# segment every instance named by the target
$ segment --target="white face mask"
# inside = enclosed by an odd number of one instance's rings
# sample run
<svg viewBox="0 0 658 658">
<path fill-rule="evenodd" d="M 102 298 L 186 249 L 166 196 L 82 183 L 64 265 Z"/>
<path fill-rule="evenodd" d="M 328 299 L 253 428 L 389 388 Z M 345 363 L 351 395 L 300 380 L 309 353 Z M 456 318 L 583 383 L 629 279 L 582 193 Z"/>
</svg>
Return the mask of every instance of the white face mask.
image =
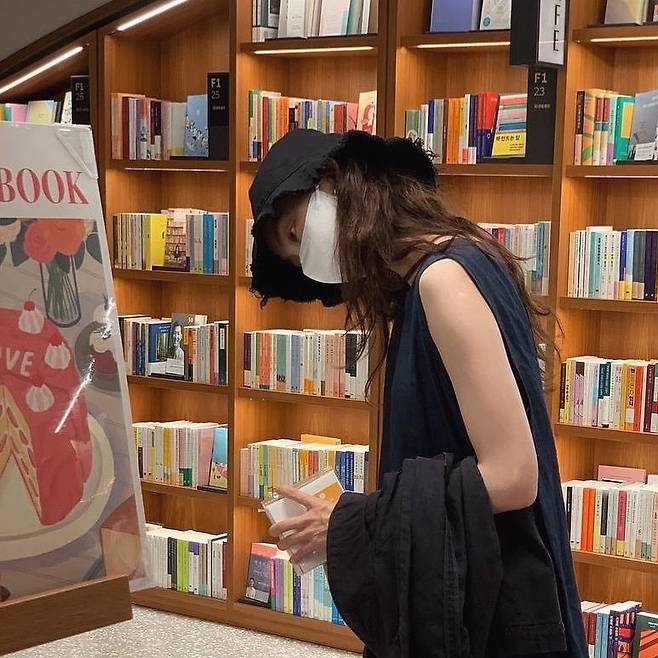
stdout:
<svg viewBox="0 0 658 658">
<path fill-rule="evenodd" d="M 335 195 L 327 193 L 317 188 L 310 198 L 307 210 L 305 224 L 300 246 L 300 256 L 301 267 L 304 275 L 311 279 L 322 283 L 333 284 L 342 283 L 338 257 L 337 199 Z"/>
</svg>

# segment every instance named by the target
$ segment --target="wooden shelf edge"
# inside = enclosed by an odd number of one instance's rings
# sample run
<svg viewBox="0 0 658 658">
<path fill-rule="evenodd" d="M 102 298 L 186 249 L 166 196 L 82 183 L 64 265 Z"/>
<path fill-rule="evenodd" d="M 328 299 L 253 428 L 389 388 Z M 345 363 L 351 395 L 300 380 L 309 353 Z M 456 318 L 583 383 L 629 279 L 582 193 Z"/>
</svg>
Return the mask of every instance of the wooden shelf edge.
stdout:
<svg viewBox="0 0 658 658">
<path fill-rule="evenodd" d="M 617 165 L 596 166 L 584 165 L 568 165 L 566 168 L 566 176 L 570 178 L 591 178 L 614 179 L 649 179 L 658 178 L 658 164 L 621 164 Z"/>
<path fill-rule="evenodd" d="M 575 550 L 571 552 L 575 564 L 583 564 L 608 568 L 615 568 L 632 570 L 654 575 L 658 574 L 658 563 L 647 561 L 587 552 Z"/>
<path fill-rule="evenodd" d="M 476 176 L 499 177 L 508 177 L 549 178 L 553 176 L 553 165 L 542 165 L 518 163 L 484 163 L 471 165 L 436 164 L 440 176 Z"/>
<path fill-rule="evenodd" d="M 160 588 L 153 588 L 132 593 L 132 600 L 133 604 L 168 612 L 215 622 L 228 623 L 228 607 L 226 601 L 218 599 L 207 597 Z"/>
<path fill-rule="evenodd" d="M 175 283 L 190 283 L 215 286 L 220 287 L 230 287 L 231 283 L 231 279 L 228 275 L 204 274 L 193 272 L 160 271 L 156 270 L 142 270 L 118 268 L 113 268 L 113 276 L 118 279 L 168 282 Z"/>
<path fill-rule="evenodd" d="M 128 383 L 158 389 L 183 391 L 228 395 L 230 387 L 213 385 L 155 377 L 149 377 L 137 375 L 127 375 Z"/>
<path fill-rule="evenodd" d="M 421 49 L 430 51 L 451 52 L 467 51 L 488 52 L 509 50 L 511 36 L 509 30 L 491 30 L 485 31 L 438 33 L 428 33 L 401 38 L 401 46 L 408 48 Z"/>
<path fill-rule="evenodd" d="M 268 633 L 357 653 L 361 653 L 363 649 L 363 644 L 348 627 L 327 622 L 282 613 L 270 609 L 238 602 L 232 605 L 236 619 L 240 619 L 240 626 Z"/>
<path fill-rule="evenodd" d="M 143 491 L 152 493 L 159 494 L 183 497 L 215 502 L 218 500 L 226 500 L 227 492 L 219 490 L 212 491 L 201 490 L 194 488 L 141 479 L 141 486 Z"/>
<path fill-rule="evenodd" d="M 612 300 L 568 297 L 561 297 L 559 301 L 559 307 L 564 309 L 575 310 L 598 311 L 644 314 L 658 313 L 658 302 L 641 301 L 637 300 L 632 301 Z"/>
<path fill-rule="evenodd" d="M 238 498 L 238 504 L 243 507 L 248 507 L 258 511 L 262 511 L 263 509 L 260 500 L 247 496 L 239 495 Z"/>
<path fill-rule="evenodd" d="M 228 161 L 198 160 L 111 160 L 109 164 L 109 168 L 123 171 L 153 171 L 176 172 L 214 172 L 225 173 L 230 171 L 232 164 Z"/>
<path fill-rule="evenodd" d="M 300 403 L 325 406 L 359 409 L 366 411 L 370 409 L 370 404 L 366 401 L 337 398 L 291 393 L 254 389 L 243 387 L 238 388 L 238 397 L 257 400 L 288 403 L 293 404 Z"/>
<path fill-rule="evenodd" d="M 555 430 L 557 434 L 567 436 L 624 443 L 652 445 L 658 447 L 658 435 L 645 432 L 638 432 L 600 428 L 586 427 L 561 423 L 555 423 Z"/>
<path fill-rule="evenodd" d="M 573 40 L 579 43 L 588 44 L 599 47 L 625 48 L 640 47 L 650 47 L 652 44 L 658 46 L 658 24 L 649 24 L 645 25 L 599 25 L 573 31 Z"/>
<path fill-rule="evenodd" d="M 0 633 L 0 655 L 32 647 L 132 619 L 128 578 L 124 577 L 110 577 L 71 586 L 36 595 L 14 599 L 0 605 L 0 616 L 3 628 L 12 629 L 10 633 Z"/>
<path fill-rule="evenodd" d="M 240 52 L 265 56 L 289 57 L 312 56 L 360 55 L 376 55 L 380 38 L 376 35 L 346 35 L 321 37 L 272 39 L 262 42 L 244 42 L 240 44 Z"/>
</svg>

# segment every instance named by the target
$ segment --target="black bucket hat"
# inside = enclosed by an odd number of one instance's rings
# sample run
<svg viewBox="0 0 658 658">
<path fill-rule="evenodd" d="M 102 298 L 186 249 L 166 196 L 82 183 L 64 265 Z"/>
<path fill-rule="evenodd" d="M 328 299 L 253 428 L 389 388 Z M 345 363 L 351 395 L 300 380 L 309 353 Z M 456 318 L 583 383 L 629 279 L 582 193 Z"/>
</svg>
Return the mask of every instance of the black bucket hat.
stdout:
<svg viewBox="0 0 658 658">
<path fill-rule="evenodd" d="M 298 129 L 287 134 L 274 144 L 261 164 L 249 191 L 254 221 L 253 231 L 252 278 L 251 290 L 261 296 L 264 302 L 271 298 L 302 302 L 320 301 L 326 306 L 334 306 L 342 302 L 340 285 L 319 283 L 305 276 L 301 269 L 281 259 L 270 250 L 264 237 L 263 227 L 267 219 L 276 216 L 278 203 L 287 196 L 310 191 L 318 184 L 330 159 L 334 159 L 340 167 L 342 163 L 358 161 L 367 177 L 375 179 L 387 174 L 393 174 L 410 176 L 431 187 L 437 187 L 436 173 L 430 156 L 417 143 L 401 138 L 386 139 L 360 131 L 352 131 L 342 134 L 327 134 L 314 130 Z"/>
</svg>

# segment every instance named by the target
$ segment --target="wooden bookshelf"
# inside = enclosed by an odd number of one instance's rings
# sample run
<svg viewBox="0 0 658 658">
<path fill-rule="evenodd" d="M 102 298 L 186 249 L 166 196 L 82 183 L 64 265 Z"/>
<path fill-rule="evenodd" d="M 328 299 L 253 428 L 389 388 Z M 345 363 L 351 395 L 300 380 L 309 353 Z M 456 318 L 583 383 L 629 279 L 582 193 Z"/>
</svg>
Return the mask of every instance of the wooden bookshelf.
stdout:
<svg viewBox="0 0 658 658">
<path fill-rule="evenodd" d="M 380 0 L 378 35 L 251 43 L 251 3 L 247 0 L 192 0 L 130 30 L 117 32 L 122 17 L 88 37 L 74 72 L 92 72 L 100 175 L 110 245 L 113 214 L 186 206 L 231 212 L 230 276 L 114 270 L 119 313 L 143 313 L 158 317 L 181 311 L 207 314 L 211 320 L 229 319 L 231 352 L 228 388 L 133 376 L 129 378 L 134 421 L 179 419 L 229 422 L 230 470 L 228 495 L 191 491 L 149 482 L 142 485 L 148 520 L 175 528 L 230 533 L 227 602 L 154 589 L 134 596 L 135 603 L 356 651 L 360 644 L 349 630 L 322 622 L 302 619 L 241 603 L 251 542 L 267 540 L 267 522 L 258 502 L 240 495 L 239 449 L 264 438 L 316 432 L 371 446 L 370 486 L 375 482 L 381 415 L 381 391 L 376 384 L 371 403 L 247 389 L 242 386 L 243 333 L 263 328 L 342 328 L 345 310 L 271 302 L 263 311 L 249 289 L 251 279 L 245 275 L 245 221 L 252 216 L 247 193 L 260 164 L 247 161 L 248 89 L 261 88 L 301 97 L 357 100 L 360 92 L 378 89 L 378 131 L 383 136 L 403 135 L 405 111 L 432 99 L 488 91 L 526 91 L 527 70 L 509 66 L 509 32 L 427 34 L 428 0 Z M 629 93 L 658 87 L 658 26 L 590 27 L 601 20 L 605 0 L 580 0 L 571 3 L 568 65 L 559 75 L 554 165 L 496 162 L 471 166 L 441 165 L 441 184 L 450 208 L 477 221 L 524 223 L 550 219 L 552 223 L 550 294 L 539 301 L 557 311 L 565 333 L 562 340 L 552 319 L 546 324 L 551 335 L 557 335 L 562 358 L 586 354 L 634 358 L 658 357 L 658 336 L 653 318 L 657 303 L 567 298 L 569 233 L 592 224 L 609 224 L 617 228 L 657 226 L 654 212 L 658 166 L 573 167 L 576 90 L 591 87 L 610 88 Z M 113 161 L 111 151 L 110 100 L 113 92 L 138 93 L 179 101 L 191 94 L 205 93 L 207 71 L 230 71 L 231 148 L 228 161 Z M 658 473 L 654 435 L 561 425 L 558 421 L 559 383 L 556 378 L 549 400 L 563 479 L 591 478 L 600 463 L 640 466 Z M 574 552 L 581 595 L 590 600 L 642 599 L 648 609 L 658 609 L 658 589 L 647 583 L 657 567 L 650 563 Z M 48 92 L 70 76 L 73 63 L 17 89 L 11 100 Z M 560 369 L 547 363 L 557 379 Z"/>
<path fill-rule="evenodd" d="M 228 492 L 220 491 L 209 491 L 158 482 L 145 480 L 141 480 L 142 491 L 147 492 L 171 496 L 178 496 L 190 498 L 195 498 L 214 502 L 218 502 L 218 496 L 226 496 Z"/>
<path fill-rule="evenodd" d="M 601 0 L 579 0 L 570 6 L 570 39 L 564 87 L 563 132 L 560 145 L 563 163 L 560 188 L 556 189 L 554 221 L 559 228 L 552 262 L 557 275 L 556 288 L 558 314 L 564 330 L 564 338 L 558 340 L 562 358 L 591 354 L 612 358 L 654 358 L 658 353 L 658 337 L 652 328 L 658 304 L 648 302 L 567 298 L 570 232 L 592 225 L 611 225 L 616 229 L 657 227 L 653 208 L 658 172 L 651 164 L 623 164 L 612 166 L 573 166 L 576 94 L 578 90 L 595 87 L 613 89 L 630 94 L 658 87 L 658 25 L 591 27 L 602 20 L 606 3 Z M 562 479 L 595 479 L 598 465 L 607 464 L 641 467 L 655 473 L 658 466 L 657 437 L 650 434 L 571 426 L 558 423 L 559 393 L 559 375 L 556 371 L 552 408 Z M 610 601 L 640 599 L 648 610 L 658 606 L 658 591 L 647 576 L 657 573 L 657 565 L 634 560 L 576 552 L 574 556 L 581 595 L 585 599 Z"/>
</svg>

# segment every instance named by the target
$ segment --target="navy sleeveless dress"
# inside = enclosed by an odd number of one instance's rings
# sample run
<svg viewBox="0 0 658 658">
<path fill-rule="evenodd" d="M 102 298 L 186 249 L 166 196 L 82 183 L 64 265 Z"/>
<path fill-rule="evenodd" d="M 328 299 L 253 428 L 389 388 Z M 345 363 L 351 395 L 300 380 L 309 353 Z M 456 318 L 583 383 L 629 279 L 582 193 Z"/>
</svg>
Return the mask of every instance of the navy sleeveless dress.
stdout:
<svg viewBox="0 0 658 658">
<path fill-rule="evenodd" d="M 401 304 L 393 327 L 387 360 L 384 402 L 384 423 L 380 462 L 380 478 L 385 473 L 399 471 L 405 458 L 431 457 L 444 452 L 453 453 L 458 460 L 474 454 L 450 379 L 429 330 L 419 292 L 418 281 L 427 267 L 438 260 L 449 258 L 459 263 L 471 277 L 492 311 L 501 332 L 511 366 L 524 402 L 536 449 L 539 467 L 538 497 L 535 506 L 538 525 L 554 562 L 568 649 L 568 658 L 588 658 L 566 525 L 556 452 L 550 420 L 545 403 L 537 354 L 528 316 L 516 283 L 507 271 L 506 266 L 464 238 L 456 238 L 444 251 L 428 255 L 421 264 L 414 281 Z"/>
</svg>

